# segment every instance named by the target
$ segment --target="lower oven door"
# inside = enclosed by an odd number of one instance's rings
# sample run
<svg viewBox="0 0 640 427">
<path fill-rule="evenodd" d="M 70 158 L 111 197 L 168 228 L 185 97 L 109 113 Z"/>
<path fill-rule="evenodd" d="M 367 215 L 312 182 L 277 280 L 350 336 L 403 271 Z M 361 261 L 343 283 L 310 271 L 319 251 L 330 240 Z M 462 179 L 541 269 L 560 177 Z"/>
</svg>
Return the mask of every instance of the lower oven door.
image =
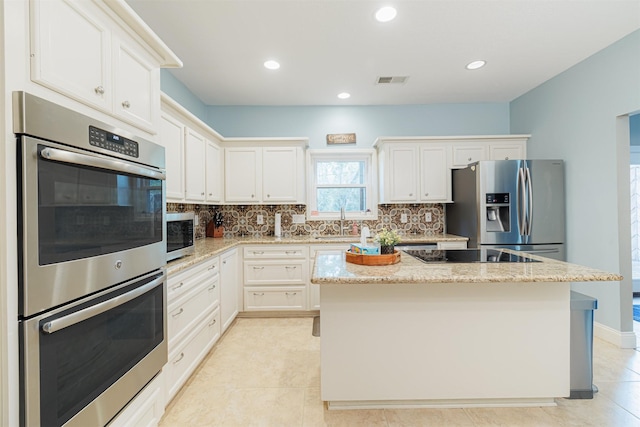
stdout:
<svg viewBox="0 0 640 427">
<path fill-rule="evenodd" d="M 22 426 L 104 426 L 162 369 L 167 360 L 166 321 L 166 277 L 163 269 L 99 294 L 21 322 L 21 372 Z"/>
</svg>

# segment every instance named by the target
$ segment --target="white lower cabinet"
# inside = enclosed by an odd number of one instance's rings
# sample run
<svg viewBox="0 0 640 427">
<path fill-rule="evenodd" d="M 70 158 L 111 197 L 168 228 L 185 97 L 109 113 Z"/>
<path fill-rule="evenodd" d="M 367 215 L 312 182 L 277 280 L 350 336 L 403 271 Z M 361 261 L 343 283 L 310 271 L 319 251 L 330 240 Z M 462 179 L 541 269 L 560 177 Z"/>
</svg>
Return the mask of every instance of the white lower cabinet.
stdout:
<svg viewBox="0 0 640 427">
<path fill-rule="evenodd" d="M 164 381 L 163 372 L 160 372 L 108 425 L 110 427 L 152 427 L 157 426 L 164 412 L 165 403 L 164 396 Z"/>
<path fill-rule="evenodd" d="M 163 369 L 163 373 L 165 380 L 165 403 L 169 403 L 221 335 L 220 303 L 221 297 L 220 270 L 218 257 L 213 257 L 168 278 L 167 318 L 168 362 Z"/>
<path fill-rule="evenodd" d="M 224 253 L 220 257 L 221 281 L 221 332 L 223 333 L 231 324 L 236 317 L 240 309 L 239 298 L 238 261 L 238 253 L 237 249 L 233 249 Z"/>
<path fill-rule="evenodd" d="M 307 246 L 287 245 L 266 245 L 262 246 L 248 246 L 243 249 L 243 281 L 244 285 L 243 298 L 244 311 L 258 311 L 307 310 L 307 287 L 309 278 L 308 267 L 308 250 Z"/>
</svg>

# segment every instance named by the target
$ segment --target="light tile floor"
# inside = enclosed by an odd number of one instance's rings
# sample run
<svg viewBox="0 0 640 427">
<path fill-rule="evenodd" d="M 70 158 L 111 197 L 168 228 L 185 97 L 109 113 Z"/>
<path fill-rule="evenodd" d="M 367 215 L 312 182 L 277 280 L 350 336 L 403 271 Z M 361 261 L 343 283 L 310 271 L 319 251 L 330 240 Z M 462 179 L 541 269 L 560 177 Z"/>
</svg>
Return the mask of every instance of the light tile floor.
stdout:
<svg viewBox="0 0 640 427">
<path fill-rule="evenodd" d="M 600 390 L 592 400 L 577 400 L 557 399 L 557 407 L 372 410 L 327 410 L 320 398 L 320 338 L 312 337 L 312 318 L 270 319 L 239 318 L 222 338 L 170 404 L 161 421 L 161 427 L 236 426 L 513 426 L 640 426 L 640 352 L 632 349 L 623 350 L 596 338 L 594 344 L 594 382 Z"/>
</svg>

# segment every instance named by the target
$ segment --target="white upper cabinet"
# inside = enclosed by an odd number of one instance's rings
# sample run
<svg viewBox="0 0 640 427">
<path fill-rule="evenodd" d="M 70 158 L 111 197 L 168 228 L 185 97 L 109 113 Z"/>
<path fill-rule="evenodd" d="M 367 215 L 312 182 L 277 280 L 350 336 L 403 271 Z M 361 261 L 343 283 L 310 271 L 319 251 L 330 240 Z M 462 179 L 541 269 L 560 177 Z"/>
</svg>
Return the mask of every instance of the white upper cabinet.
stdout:
<svg viewBox="0 0 640 427">
<path fill-rule="evenodd" d="M 225 201 L 229 203 L 235 202 L 258 203 L 262 201 L 261 183 L 262 177 L 262 149 L 253 147 L 229 147 L 225 149 Z"/>
<path fill-rule="evenodd" d="M 185 196 L 184 173 L 184 134 L 185 128 L 182 123 L 167 113 L 163 112 L 161 116 L 159 139 L 159 143 L 165 147 L 166 169 L 166 197 L 168 201 L 183 201 Z"/>
<path fill-rule="evenodd" d="M 483 160 L 501 160 L 513 158 L 526 158 L 526 142 L 530 135 L 499 135 L 501 136 L 419 137 L 392 137 L 378 138 L 374 145 L 378 150 L 380 185 L 380 203 L 443 203 L 452 201 L 451 184 L 451 168 L 465 168 L 468 164 Z"/>
<path fill-rule="evenodd" d="M 118 40 L 114 40 L 114 85 L 115 95 L 113 99 L 113 107 L 114 113 L 126 121 L 142 124 L 146 127 L 153 128 L 154 124 L 154 118 L 158 116 L 160 93 L 159 70 L 143 52 L 135 51 L 130 47 Z"/>
<path fill-rule="evenodd" d="M 219 145 L 210 140 L 206 141 L 205 153 L 206 181 L 205 188 L 206 192 L 205 197 L 206 201 L 210 203 L 218 203 L 222 202 L 223 187 L 222 186 L 223 177 L 222 150 Z"/>
<path fill-rule="evenodd" d="M 206 184 L 205 167 L 205 150 L 206 144 L 204 136 L 187 127 L 185 139 L 185 177 L 186 191 L 185 198 L 187 201 L 200 202 L 205 202 L 205 188 Z"/>
<path fill-rule="evenodd" d="M 297 172 L 300 166 L 296 147 L 264 147 L 262 154 L 262 164 L 263 176 L 262 183 L 263 187 L 262 191 L 263 197 L 265 203 L 293 203 L 297 201 Z"/>
<path fill-rule="evenodd" d="M 153 134 L 157 133 L 160 117 L 160 87 L 159 68 L 163 66 L 182 66 L 181 62 L 146 25 L 124 1 L 30 0 L 31 80 L 90 107 L 116 117 L 121 120 Z"/>
<path fill-rule="evenodd" d="M 292 203 L 305 203 L 304 196 L 305 177 L 304 172 L 304 149 L 309 141 L 305 138 L 268 139 L 242 139 L 230 138 L 225 141 L 224 183 L 225 187 L 225 194 L 224 198 L 226 203 L 263 203 L 267 204 Z"/>
<path fill-rule="evenodd" d="M 107 23 L 96 18 L 96 10 L 87 7 L 92 5 L 87 2 L 73 2 L 65 0 L 47 1 L 32 0 L 31 5 L 31 48 L 32 52 L 31 79 L 37 82 L 97 109 L 106 110 L 111 108 L 111 69 L 110 65 L 111 51 L 111 35 L 107 28 Z"/>
<path fill-rule="evenodd" d="M 424 202 L 446 202 L 451 200 L 450 167 L 450 154 L 451 150 L 449 146 L 425 144 L 420 146 L 420 200 Z"/>
<path fill-rule="evenodd" d="M 388 177 L 389 183 L 388 200 L 391 202 L 414 202 L 418 200 L 418 187 L 419 183 L 417 146 L 391 145 L 388 150 Z"/>
</svg>

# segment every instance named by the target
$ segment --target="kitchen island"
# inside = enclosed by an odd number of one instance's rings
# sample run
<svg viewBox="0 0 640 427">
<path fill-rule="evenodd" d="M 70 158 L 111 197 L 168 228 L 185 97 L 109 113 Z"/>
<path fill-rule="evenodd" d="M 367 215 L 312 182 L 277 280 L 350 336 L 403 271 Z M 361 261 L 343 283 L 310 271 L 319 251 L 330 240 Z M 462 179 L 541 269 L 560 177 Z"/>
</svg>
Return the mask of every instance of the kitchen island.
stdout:
<svg viewBox="0 0 640 427">
<path fill-rule="evenodd" d="M 489 263 L 424 263 L 404 253 L 399 264 L 375 267 L 347 263 L 342 252 L 318 252 L 311 282 L 320 285 L 321 353 L 321 397 L 332 408 L 507 406 L 532 406 L 555 405 L 554 397 L 568 397 L 570 389 L 570 281 L 619 281 L 620 276 L 576 265 L 533 256 L 528 257 L 543 262 Z"/>
</svg>

